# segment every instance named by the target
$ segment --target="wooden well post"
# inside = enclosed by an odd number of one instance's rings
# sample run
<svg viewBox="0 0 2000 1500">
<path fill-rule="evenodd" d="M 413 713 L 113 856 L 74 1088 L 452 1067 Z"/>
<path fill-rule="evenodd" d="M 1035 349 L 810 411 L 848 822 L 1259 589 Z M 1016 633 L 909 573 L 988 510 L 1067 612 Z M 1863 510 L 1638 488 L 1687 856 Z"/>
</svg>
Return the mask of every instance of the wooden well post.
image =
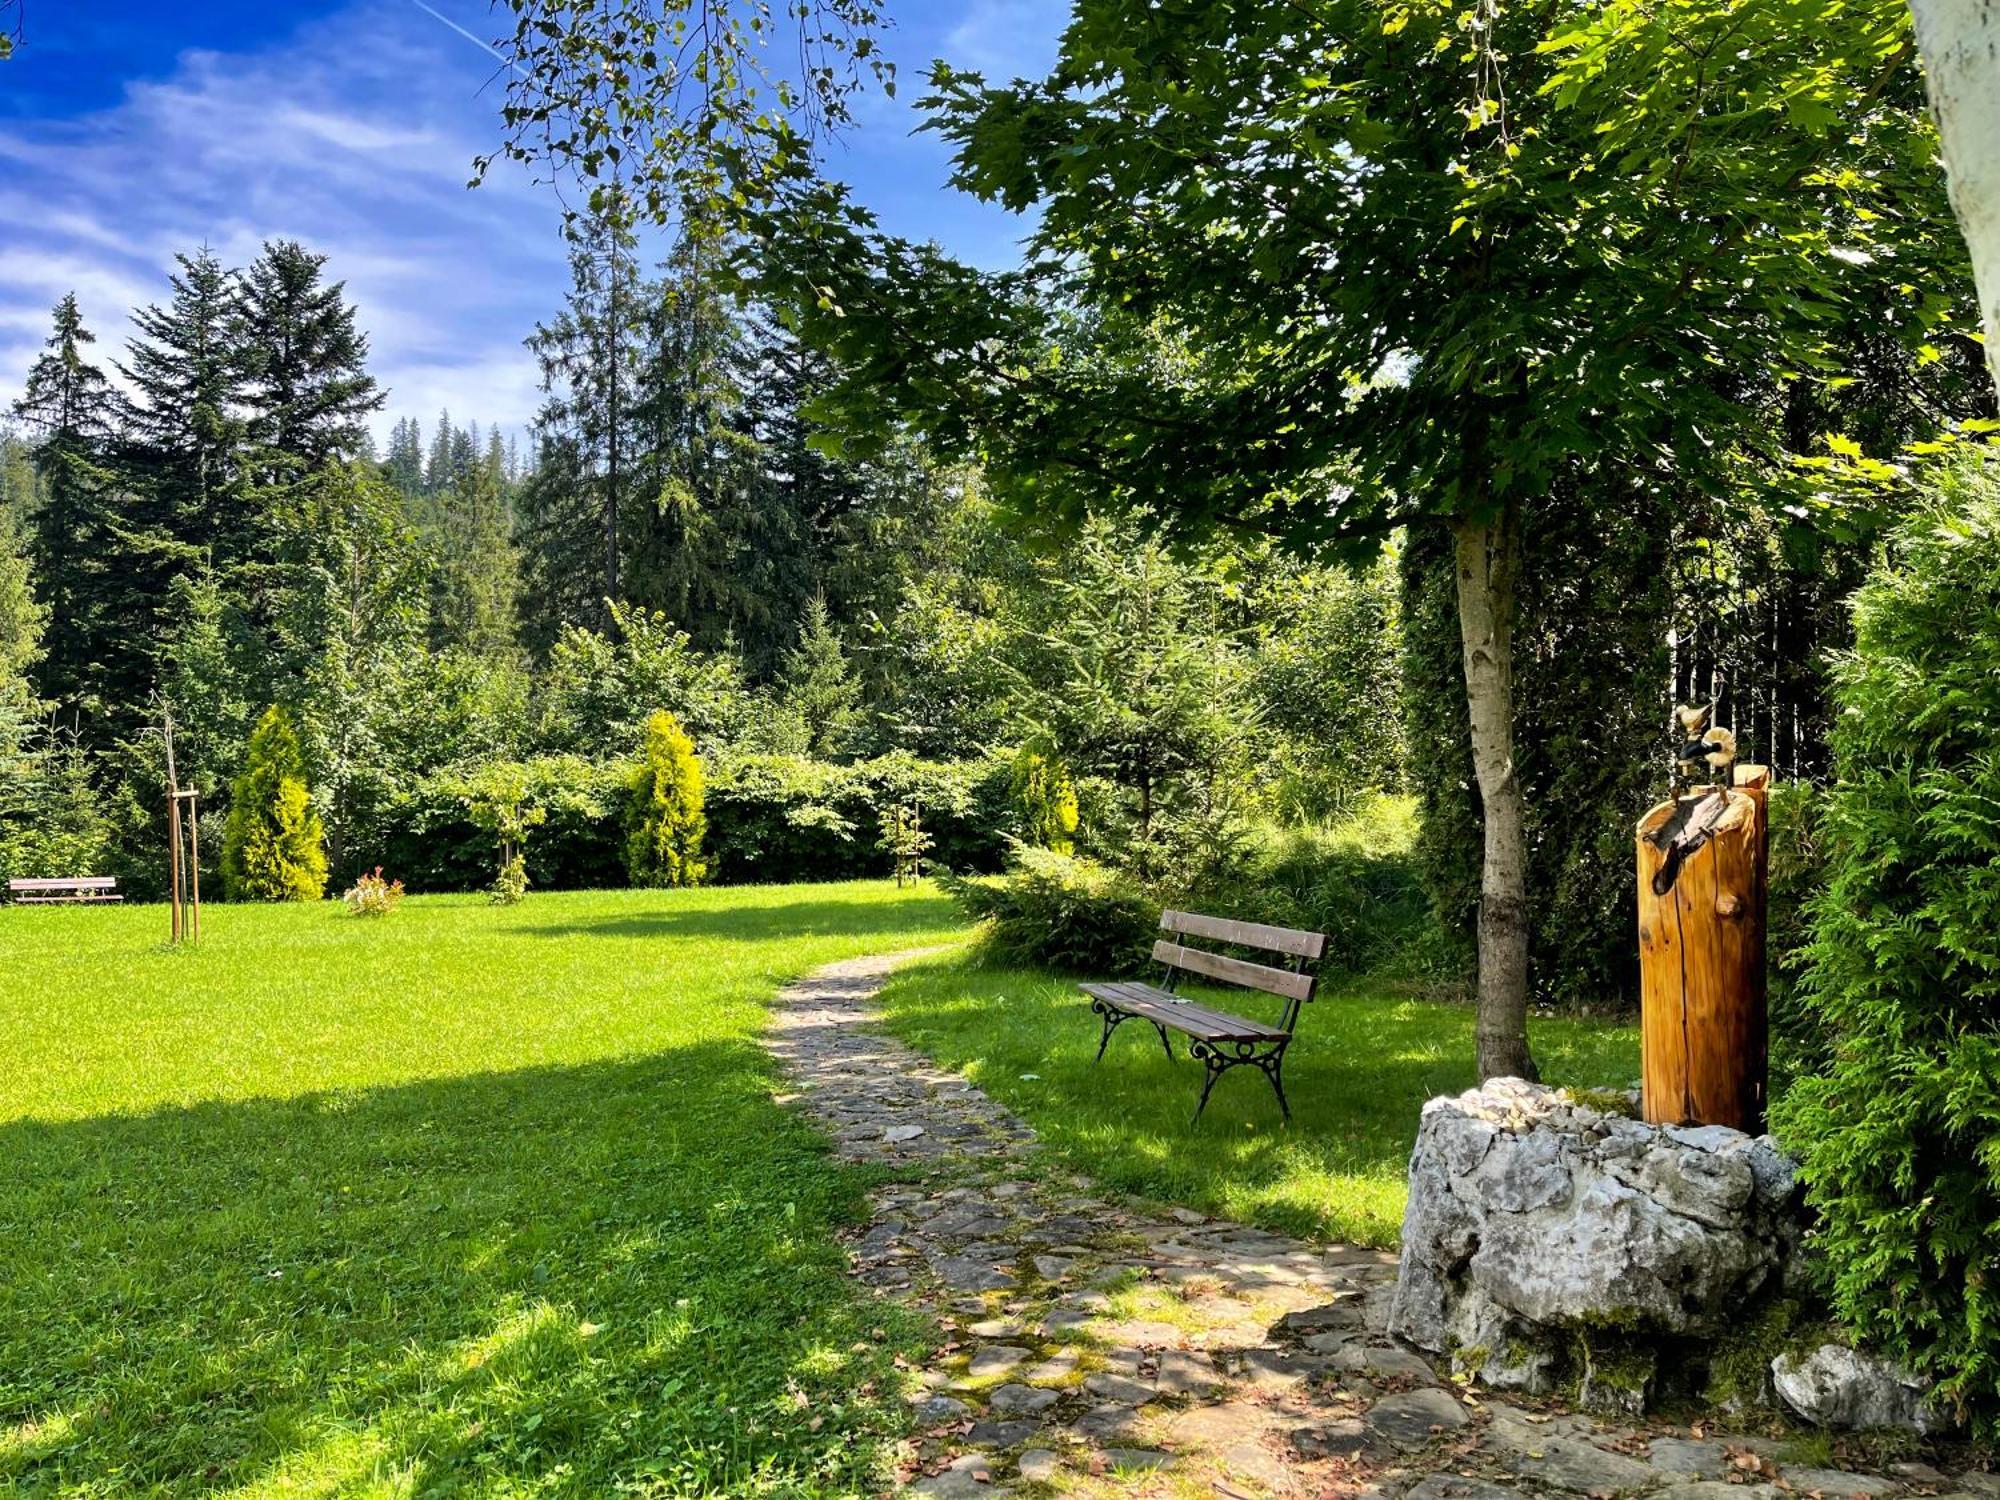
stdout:
<svg viewBox="0 0 2000 1500">
<path fill-rule="evenodd" d="M 1669 856 L 1647 836 L 1667 825 L 1680 806 L 1716 794 L 1704 788 L 1649 809 L 1637 829 L 1638 915 L 1642 1009 L 1642 1108 L 1647 1121 L 1660 1124 L 1721 1124 L 1758 1134 L 1763 1129 L 1767 1074 L 1766 941 L 1768 767 L 1740 764 L 1707 840 L 1684 858 L 1668 891 L 1655 893 L 1655 877 Z"/>
</svg>

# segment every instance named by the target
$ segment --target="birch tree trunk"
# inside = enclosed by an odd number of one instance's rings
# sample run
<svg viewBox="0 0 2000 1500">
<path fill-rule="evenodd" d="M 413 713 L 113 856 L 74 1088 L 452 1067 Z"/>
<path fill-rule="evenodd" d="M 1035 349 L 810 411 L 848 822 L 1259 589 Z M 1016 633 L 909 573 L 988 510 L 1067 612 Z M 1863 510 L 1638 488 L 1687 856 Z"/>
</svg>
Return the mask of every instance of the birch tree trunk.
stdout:
<svg viewBox="0 0 2000 1500">
<path fill-rule="evenodd" d="M 1989 374 L 2000 389 L 2000 0 L 1910 0 L 1918 46 L 1924 63 L 1933 115 L 1939 128 L 1951 203 L 1970 254 L 1980 306 Z"/>
<path fill-rule="evenodd" d="M 1483 855 L 1478 933 L 1477 1064 L 1481 1080 L 1501 1076 L 1538 1077 L 1526 1034 L 1528 989 L 1527 860 L 1523 801 L 1514 759 L 1513 642 L 1516 583 L 1520 562 L 1520 514 L 1512 503 L 1487 520 L 1454 520 L 1459 615 L 1474 767 L 1482 801 Z"/>
</svg>

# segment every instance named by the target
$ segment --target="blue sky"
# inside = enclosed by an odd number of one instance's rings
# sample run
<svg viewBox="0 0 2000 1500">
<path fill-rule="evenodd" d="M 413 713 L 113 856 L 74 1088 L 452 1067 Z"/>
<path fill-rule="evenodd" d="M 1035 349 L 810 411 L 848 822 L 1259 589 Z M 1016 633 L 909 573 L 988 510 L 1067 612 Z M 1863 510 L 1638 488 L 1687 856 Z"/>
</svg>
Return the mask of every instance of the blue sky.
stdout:
<svg viewBox="0 0 2000 1500">
<path fill-rule="evenodd" d="M 447 405 L 458 419 L 519 428 L 538 405 L 534 367 L 520 340 L 559 303 L 566 279 L 556 203 L 510 169 L 475 191 L 465 188 L 472 156 L 496 145 L 501 91 L 492 57 L 411 0 L 208 0 L 189 6 L 147 0 L 61 0 L 28 6 L 25 44 L 0 70 L 0 403 L 9 405 L 46 334 L 52 302 L 74 289 L 107 357 L 124 342 L 129 308 L 164 298 L 172 253 L 207 243 L 232 265 L 248 260 L 266 237 L 294 237 L 329 255 L 329 272 L 346 282 L 372 340 L 372 368 L 391 396 L 379 429 L 403 414 L 429 421 Z M 896 232 L 931 238 L 983 266 L 1010 262 L 1022 223 L 945 189 L 946 153 L 930 135 L 912 135 L 920 71 L 935 56 L 1004 76 L 1045 69 L 1067 10 L 1064 0 L 893 0 L 889 49 L 901 67 L 901 102 L 871 99 L 829 163 Z M 432 9 L 483 38 L 501 27 L 480 0 L 425 0 Z"/>
</svg>

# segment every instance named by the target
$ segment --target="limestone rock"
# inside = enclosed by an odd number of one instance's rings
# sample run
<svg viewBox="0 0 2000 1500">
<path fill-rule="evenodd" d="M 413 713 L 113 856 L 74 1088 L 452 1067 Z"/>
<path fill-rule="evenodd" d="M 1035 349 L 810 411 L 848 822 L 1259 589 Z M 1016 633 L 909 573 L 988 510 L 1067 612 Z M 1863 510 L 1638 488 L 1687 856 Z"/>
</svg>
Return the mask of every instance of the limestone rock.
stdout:
<svg viewBox="0 0 2000 1500">
<path fill-rule="evenodd" d="M 1895 1481 L 1840 1470 L 1813 1468 L 1797 1468 L 1786 1466 L 1783 1477 L 1796 1493 L 1809 1495 L 1818 1494 L 1830 1500 L 1849 1500 L 1853 1497 L 1871 1497 L 1891 1494 L 1901 1487 Z"/>
<path fill-rule="evenodd" d="M 1364 1419 L 1368 1431 L 1397 1448 L 1417 1447 L 1427 1443 L 1440 1432 L 1464 1426 L 1469 1419 L 1463 1407 L 1449 1395 L 1435 1388 L 1425 1388 L 1384 1398 L 1371 1408 Z"/>
<path fill-rule="evenodd" d="M 1926 1402 L 1926 1382 L 1885 1360 L 1832 1343 L 1822 1344 L 1802 1357 L 1780 1354 L 1771 1364 L 1773 1383 L 1784 1402 L 1808 1421 L 1828 1428 L 1857 1429 L 1897 1427 L 1924 1433 L 1944 1427 L 1940 1414 Z"/>
<path fill-rule="evenodd" d="M 1614 1331 L 1639 1340 L 1717 1336 L 1735 1325 L 1758 1294 L 1779 1285 L 1797 1237 L 1795 1172 L 1771 1141 L 1722 1127 L 1657 1127 L 1587 1107 L 1560 1090 L 1499 1078 L 1455 1098 L 1435 1098 L 1426 1105 L 1410 1168 L 1410 1194 L 1388 1331 L 1417 1348 L 1445 1354 L 1490 1387 L 1547 1391 L 1555 1384 L 1579 1335 Z M 1630 1392 L 1605 1389 L 1600 1405 L 1630 1407 Z"/>
<path fill-rule="evenodd" d="M 1062 1460 L 1058 1453 L 1047 1449 L 1034 1449 L 1022 1453 L 1018 1462 L 1018 1473 L 1023 1480 L 1034 1483 L 1051 1483 L 1061 1467 Z"/>
</svg>

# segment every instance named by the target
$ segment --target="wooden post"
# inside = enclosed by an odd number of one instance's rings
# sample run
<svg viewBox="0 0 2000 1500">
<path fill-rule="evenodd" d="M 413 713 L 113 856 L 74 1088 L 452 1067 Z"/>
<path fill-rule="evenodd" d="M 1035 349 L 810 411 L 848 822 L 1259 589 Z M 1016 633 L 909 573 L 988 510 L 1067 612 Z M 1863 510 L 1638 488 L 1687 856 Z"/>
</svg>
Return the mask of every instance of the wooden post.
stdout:
<svg viewBox="0 0 2000 1500">
<path fill-rule="evenodd" d="M 1645 1119 L 1657 1124 L 1722 1124 L 1758 1134 L 1763 1128 L 1767 1064 L 1765 949 L 1768 767 L 1743 765 L 1734 768 L 1734 786 L 1707 842 L 1686 857 L 1670 890 L 1656 895 L 1653 882 L 1667 855 L 1646 836 L 1674 816 L 1676 802 L 1652 807 L 1638 825 L 1637 858 L 1642 1010 L 1642 1094 Z"/>
<path fill-rule="evenodd" d="M 190 855 L 190 919 L 192 940 L 198 945 L 200 941 L 199 839 L 198 834 L 198 794 L 191 790 L 186 794 L 188 805 L 188 828 Z"/>
<path fill-rule="evenodd" d="M 179 944 L 184 937 L 183 923 L 181 851 L 181 818 L 179 793 L 169 782 L 169 866 L 170 942 Z"/>
</svg>

